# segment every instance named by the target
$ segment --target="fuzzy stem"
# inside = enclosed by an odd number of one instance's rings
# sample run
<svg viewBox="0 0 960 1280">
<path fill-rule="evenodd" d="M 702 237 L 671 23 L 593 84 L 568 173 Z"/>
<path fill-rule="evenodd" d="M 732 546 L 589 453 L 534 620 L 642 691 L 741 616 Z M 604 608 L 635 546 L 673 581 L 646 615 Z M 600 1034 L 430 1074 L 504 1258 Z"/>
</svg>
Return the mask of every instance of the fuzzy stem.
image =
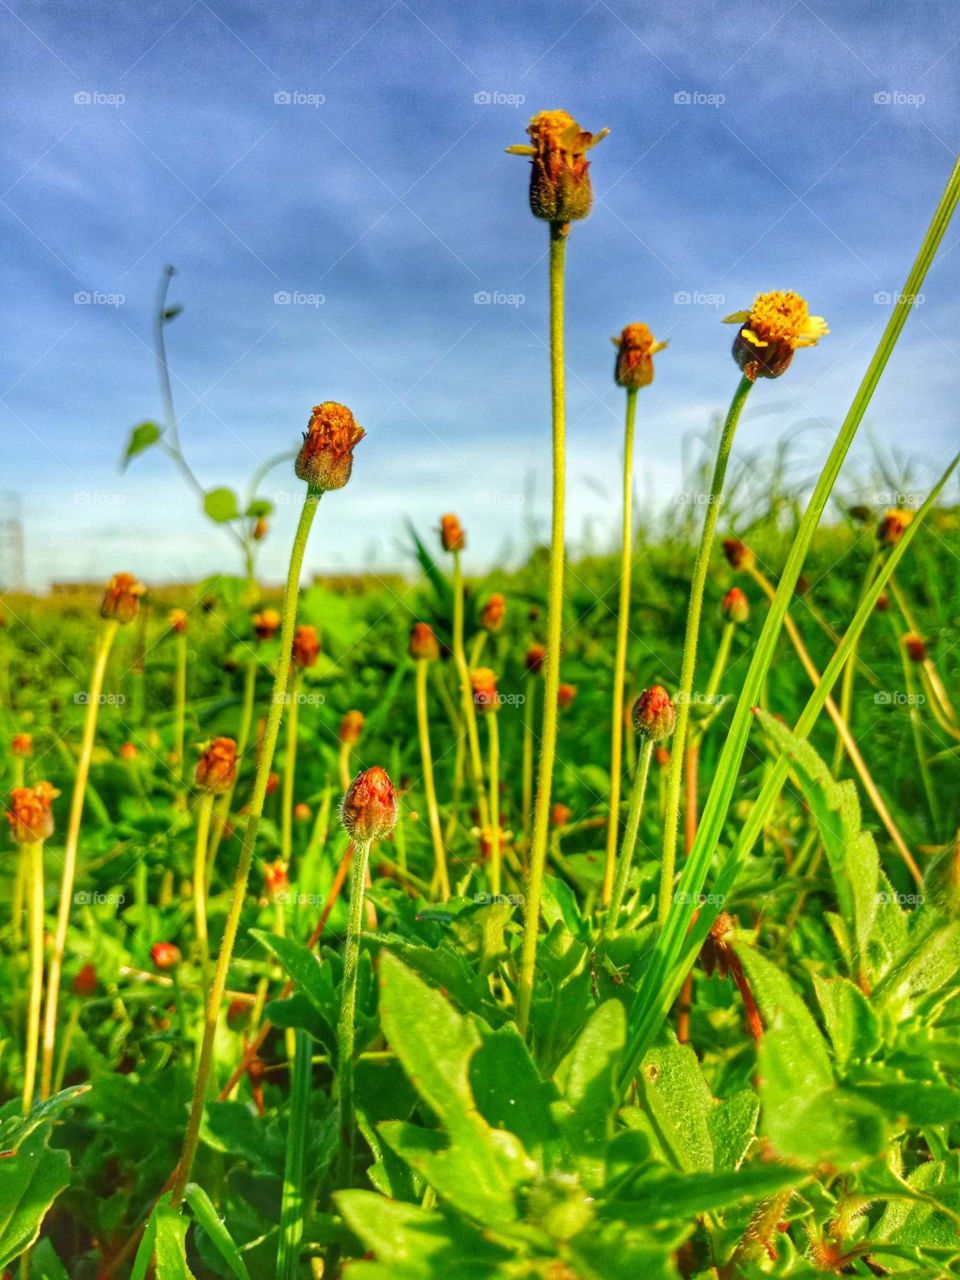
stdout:
<svg viewBox="0 0 960 1280">
<path fill-rule="evenodd" d="M 446 901 L 450 895 L 449 877 L 436 793 L 432 754 L 430 741 L 427 699 L 427 684 L 428 662 L 422 658 L 416 661 L 415 687 L 416 691 L 416 709 L 424 783 L 429 823 L 434 850 L 435 872 L 440 888 L 441 901 Z"/>
<path fill-rule="evenodd" d="M 493 706 L 486 714 L 489 738 L 489 768 L 488 772 L 491 843 L 491 889 L 494 897 L 498 897 L 501 891 L 501 845 L 499 803 L 499 762 L 500 752 L 497 708 Z"/>
<path fill-rule="evenodd" d="M 337 1078 L 340 1140 L 339 1157 L 339 1185 L 348 1186 L 352 1175 L 354 1139 L 353 1086 L 353 1060 L 355 1040 L 355 1012 L 361 938 L 363 923 L 363 900 L 370 846 L 370 841 L 356 841 L 352 859 L 349 912 L 344 957 L 341 1003 L 338 1025 L 338 1067 Z"/>
<path fill-rule="evenodd" d="M 566 456 L 565 452 L 564 271 L 567 226 L 551 223 L 549 266 L 551 397 L 552 409 L 552 514 L 542 728 L 537 773 L 537 786 L 526 896 L 518 991 L 518 1026 L 522 1035 L 526 1033 L 532 999 L 544 872 L 548 845 L 551 793 L 557 734 L 557 692 L 559 677 L 563 606 Z"/>
<path fill-rule="evenodd" d="M 461 556 L 459 550 L 454 550 L 453 591 L 453 653 L 460 685 L 461 701 L 467 736 L 468 754 L 480 818 L 480 825 L 483 830 L 489 826 L 487 799 L 484 788 L 483 766 L 479 742 L 479 736 L 470 678 L 464 647 L 464 598 Z"/>
<path fill-rule="evenodd" d="M 210 963 L 206 905 L 207 883 L 207 849 L 214 798 L 213 792 L 205 792 L 201 798 L 197 814 L 193 885 L 195 930 L 200 952 L 203 991 L 209 990 Z"/>
<path fill-rule="evenodd" d="M 185 736 L 186 703 L 187 689 L 187 637 L 185 632 L 178 632 L 176 636 L 175 717 L 175 727 L 174 748 L 176 755 L 175 777 L 178 784 L 182 785 L 184 776 Z M 183 804 L 182 795 L 177 798 Z"/>
<path fill-rule="evenodd" d="M 95 737 L 97 719 L 108 657 L 119 627 L 117 620 L 108 620 L 103 627 L 95 656 L 88 695 L 85 720 L 66 833 L 56 927 L 48 972 L 43 1033 L 43 1054 L 40 1091 L 41 1101 L 49 1096 L 52 1079 L 60 983 L 76 872 L 80 828 Z"/>
<path fill-rule="evenodd" d="M 526 682 L 526 693 L 524 705 L 522 755 L 522 799 L 521 828 L 525 843 L 529 836 L 530 830 L 533 792 L 533 764 L 536 676 L 528 674 Z"/>
<path fill-rule="evenodd" d="M 246 672 L 241 718 L 236 741 L 238 761 L 242 760 L 248 744 L 253 721 L 256 679 L 258 664 L 256 657 L 248 661 Z M 224 794 L 216 808 L 208 859 L 208 879 L 211 874 L 222 837 L 229 818 L 236 785 L 236 779 Z"/>
<path fill-rule="evenodd" d="M 299 1273 L 300 1246 L 303 1234 L 306 1207 L 304 1193 L 304 1170 L 310 1119 L 310 1092 L 312 1068 L 311 1040 L 306 1030 L 298 1029 L 295 1033 L 295 1048 L 291 1084 L 290 1108 L 287 1135 L 276 1274 L 278 1280 L 295 1280 Z"/>
<path fill-rule="evenodd" d="M 69 1060 L 70 1051 L 79 1021 L 82 1009 L 82 1003 L 76 997 L 71 1004 L 67 1022 L 62 1038 L 60 1052 L 53 1080 L 52 1093 L 56 1093 L 60 1091 Z"/>
<path fill-rule="evenodd" d="M 292 837 L 299 709 L 300 671 L 295 669 L 292 674 L 289 683 L 288 711 L 282 804 L 281 837 L 281 856 L 285 864 L 289 865 L 292 854 Z"/>
<path fill-rule="evenodd" d="M 603 932 L 607 936 L 615 932 L 632 864 L 643 807 L 651 759 L 654 745 L 652 739 L 645 737 L 640 752 L 631 792 L 622 848 L 609 904 L 605 917 Z"/>
<path fill-rule="evenodd" d="M 623 707 L 629 625 L 633 524 L 632 496 L 634 431 L 637 388 L 627 388 L 623 472 L 622 536 L 617 631 L 612 705 L 609 815 L 602 897 L 604 906 L 610 902 L 613 889 L 619 828 L 624 719 Z"/>
<path fill-rule="evenodd" d="M 852 712 L 854 681 L 857 663 L 857 649 L 855 645 L 844 668 L 841 680 L 840 712 L 846 725 L 852 730 Z M 874 546 L 863 581 L 857 603 L 862 602 L 875 576 L 881 552 Z M 832 773 L 836 776 L 844 754 L 843 736 L 838 733 L 833 762 Z"/>
<path fill-rule="evenodd" d="M 339 751 L 339 773 L 341 790 L 345 793 L 349 789 L 351 781 L 351 770 L 350 765 L 352 745 L 349 741 L 341 741 Z"/>
<path fill-rule="evenodd" d="M 236 871 L 233 892 L 209 998 L 189 1121 L 180 1160 L 173 1179 L 171 1203 L 176 1207 L 181 1203 L 196 1154 L 221 1005 L 243 905 L 270 773 L 279 733 L 289 672 L 301 569 L 309 533 L 320 497 L 319 493 L 310 490 L 305 499 L 291 554 L 283 602 L 279 652 L 273 690 L 243 840 Z"/>
<path fill-rule="evenodd" d="M 28 926 L 30 958 L 30 986 L 24 1060 L 24 1075 L 22 1100 L 24 1115 L 32 1106 L 36 1081 L 43 981 L 44 893 L 43 860 L 43 841 L 36 841 L 23 846 L 28 861 L 29 887 Z"/>
<path fill-rule="evenodd" d="M 736 429 L 742 410 L 753 383 L 744 375 L 736 388 L 721 435 L 691 584 L 677 703 L 676 725 L 673 736 L 667 784 L 663 855 L 658 906 L 658 923 L 663 926 L 670 908 L 675 870 L 682 774 L 685 757 L 685 745 L 694 675 L 705 584 L 709 566 L 725 475 Z"/>
</svg>

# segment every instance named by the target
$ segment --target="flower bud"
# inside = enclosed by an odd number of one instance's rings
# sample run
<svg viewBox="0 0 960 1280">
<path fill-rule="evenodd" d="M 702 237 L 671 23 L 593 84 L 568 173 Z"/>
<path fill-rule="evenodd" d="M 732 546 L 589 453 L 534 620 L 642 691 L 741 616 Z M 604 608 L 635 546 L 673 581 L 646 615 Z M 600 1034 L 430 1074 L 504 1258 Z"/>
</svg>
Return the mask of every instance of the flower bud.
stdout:
<svg viewBox="0 0 960 1280">
<path fill-rule="evenodd" d="M 466 545 L 465 532 L 458 517 L 453 514 L 445 514 L 441 516 L 440 532 L 443 549 L 449 552 L 463 551 Z"/>
<path fill-rule="evenodd" d="M 12 839 L 19 845 L 41 842 L 53 835 L 54 827 L 51 802 L 61 793 L 48 782 L 42 781 L 32 786 L 14 788 L 10 794 L 10 807 L 6 815 L 10 826 Z"/>
<path fill-rule="evenodd" d="M 312 812 L 310 806 L 303 802 L 299 802 L 294 806 L 293 813 L 294 820 L 300 823 L 306 823 L 310 821 L 312 817 Z"/>
<path fill-rule="evenodd" d="M 546 649 L 544 645 L 537 643 L 530 645 L 525 656 L 525 668 L 529 675 L 538 675 L 542 670 L 546 656 Z"/>
<path fill-rule="evenodd" d="M 885 513 L 878 525 L 877 532 L 877 539 L 882 547 L 893 547 L 900 541 L 906 529 L 913 519 L 913 512 L 906 508 L 892 508 Z"/>
<path fill-rule="evenodd" d="M 325 402 L 313 408 L 310 422 L 295 464 L 296 476 L 308 483 L 311 491 L 319 493 L 342 488 L 350 478 L 353 462 L 353 450 L 365 434 L 365 430 L 356 424 L 353 414 L 348 408 L 335 402 Z"/>
<path fill-rule="evenodd" d="M 23 758 L 30 758 L 33 753 L 33 736 L 29 733 L 18 733 L 12 736 L 10 745 L 12 754 L 16 757 Z"/>
<path fill-rule="evenodd" d="M 179 608 L 175 608 L 168 613 L 168 625 L 173 632 L 180 634 L 184 633 L 187 629 L 188 616 L 185 610 Z"/>
<path fill-rule="evenodd" d="M 141 598 L 147 589 L 130 573 L 118 573 L 113 576 L 107 585 L 101 606 L 101 615 L 104 619 L 118 621 L 122 626 L 132 622 L 138 613 L 140 596 Z"/>
<path fill-rule="evenodd" d="M 496 711 L 498 707 L 496 676 L 490 668 L 478 668 L 470 673 L 470 677 L 474 704 L 479 711 L 486 712 Z"/>
<path fill-rule="evenodd" d="M 611 339 L 617 348 L 614 376 L 615 382 L 621 387 L 634 390 L 650 385 L 654 378 L 653 355 L 666 348 L 669 343 L 656 341 L 648 327 L 640 322 L 626 325 L 619 338 Z"/>
<path fill-rule="evenodd" d="M 199 789 L 210 792 L 221 793 L 230 789 L 235 784 L 237 767 L 237 743 L 230 737 L 220 737 L 205 745 L 195 771 L 195 784 Z"/>
<path fill-rule="evenodd" d="M 227 1025 L 230 1030 L 236 1032 L 246 1031 L 250 1023 L 252 1006 L 248 1001 L 236 998 L 229 1003 L 226 1016 Z"/>
<path fill-rule="evenodd" d="M 252 536 L 255 541 L 261 541 L 266 535 L 269 528 L 267 519 L 261 516 L 255 522 L 252 531 Z"/>
<path fill-rule="evenodd" d="M 259 640 L 264 641 L 272 639 L 281 626 L 282 620 L 280 613 L 276 609 L 268 608 L 253 615 L 252 622 L 255 636 Z"/>
<path fill-rule="evenodd" d="M 409 650 L 411 658 L 418 660 L 433 661 L 439 659 L 439 647 L 438 642 L 430 624 L 423 622 L 418 622 L 413 624 L 410 635 Z"/>
<path fill-rule="evenodd" d="M 134 743 L 130 741 L 126 741 L 121 746 L 118 753 L 121 760 L 130 761 L 137 759 L 139 754 L 138 749 Z"/>
<path fill-rule="evenodd" d="M 315 627 L 308 624 L 297 626 L 292 645 L 292 658 L 294 665 L 301 669 L 313 667 L 317 663 L 320 650 L 320 643 Z"/>
<path fill-rule="evenodd" d="M 907 654 L 911 661 L 915 663 L 922 663 L 928 659 L 928 649 L 925 641 L 918 633 L 910 631 L 902 637 L 902 643 Z"/>
<path fill-rule="evenodd" d="M 271 770 L 268 775 L 266 787 L 266 795 L 269 796 L 274 794 L 278 789 L 280 781 L 279 774 L 275 771 Z"/>
<path fill-rule="evenodd" d="M 288 870 L 287 863 L 279 859 L 271 863 L 266 864 L 264 868 L 264 884 L 267 895 L 272 899 L 276 898 L 279 894 L 288 892 L 289 887 Z"/>
<path fill-rule="evenodd" d="M 642 692 L 635 701 L 632 714 L 634 727 L 638 735 L 651 741 L 656 744 L 665 741 L 673 732 L 676 718 L 674 705 L 667 691 L 662 686 L 656 685 Z"/>
<path fill-rule="evenodd" d="M 575 698 L 577 691 L 576 686 L 568 683 L 560 683 L 557 689 L 557 704 L 560 709 L 565 709 L 571 705 Z"/>
<path fill-rule="evenodd" d="M 532 145 L 520 144 L 507 148 L 508 153 L 530 157 L 532 166 L 529 197 L 531 210 L 536 217 L 558 224 L 564 224 L 587 217 L 593 204 L 587 152 L 607 135 L 610 130 L 604 129 L 595 135 L 583 130 L 567 112 L 561 110 L 542 111 L 531 119 L 527 129 Z"/>
<path fill-rule="evenodd" d="M 175 969 L 181 961 L 181 952 L 175 944 L 164 941 L 153 943 L 151 950 L 151 958 L 155 968 L 162 972 Z"/>
<path fill-rule="evenodd" d="M 562 827 L 568 824 L 572 815 L 571 809 L 558 801 L 552 805 L 550 816 L 550 824 L 555 827 Z"/>
<path fill-rule="evenodd" d="M 481 627 L 490 632 L 499 631 L 503 624 L 507 607 L 505 597 L 499 593 L 494 593 L 487 600 L 482 608 L 480 617 Z"/>
<path fill-rule="evenodd" d="M 342 824 L 352 839 L 362 843 L 383 838 L 391 833 L 397 821 L 398 807 L 395 789 L 386 771 L 378 767 L 373 767 L 361 772 L 355 777 L 341 803 L 340 816 Z"/>
<path fill-rule="evenodd" d="M 79 969 L 72 982 L 71 989 L 74 995 L 81 997 L 89 997 L 96 993 L 98 981 L 96 968 L 93 963 L 87 962 Z"/>
<path fill-rule="evenodd" d="M 721 610 L 724 618 L 737 624 L 744 624 L 749 619 L 749 602 L 742 590 L 734 586 L 724 596 L 721 606 Z"/>
<path fill-rule="evenodd" d="M 740 326 L 733 344 L 733 357 L 749 381 L 755 381 L 758 377 L 773 378 L 781 376 L 788 368 L 797 349 L 816 345 L 820 338 L 830 332 L 823 317 L 810 316 L 806 300 L 791 291 L 775 291 L 756 296 L 751 310 L 737 312 L 724 318 L 724 323 L 734 323 Z"/>
<path fill-rule="evenodd" d="M 359 741 L 363 730 L 365 719 L 363 713 L 358 710 L 349 710 L 344 715 L 341 721 L 338 732 L 339 740 L 342 744 L 352 745 Z"/>
<path fill-rule="evenodd" d="M 739 539 L 731 538 L 723 540 L 722 547 L 724 555 L 731 567 L 735 570 L 748 570 L 755 565 L 755 556 L 751 549 Z"/>
<path fill-rule="evenodd" d="M 890 597 L 885 591 L 881 592 L 876 601 L 875 610 L 882 613 L 888 612 L 890 608 Z"/>
</svg>

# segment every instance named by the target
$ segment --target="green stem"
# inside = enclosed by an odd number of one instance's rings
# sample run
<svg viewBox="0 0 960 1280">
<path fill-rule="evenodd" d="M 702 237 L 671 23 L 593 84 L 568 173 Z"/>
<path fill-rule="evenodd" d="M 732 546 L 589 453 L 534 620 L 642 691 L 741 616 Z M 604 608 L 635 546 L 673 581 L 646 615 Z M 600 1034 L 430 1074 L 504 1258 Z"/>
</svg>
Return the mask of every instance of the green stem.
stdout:
<svg viewBox="0 0 960 1280">
<path fill-rule="evenodd" d="M 197 1149 L 207 1087 L 213 1062 L 214 1045 L 230 962 L 237 934 L 269 778 L 278 739 L 290 666 L 300 575 L 309 533 L 321 494 L 309 490 L 305 499 L 291 554 L 283 602 L 279 652 L 272 695 L 243 840 L 236 871 L 231 901 L 209 998 L 190 1115 L 181 1156 L 173 1181 L 172 1204 L 179 1207 L 190 1176 Z"/>
<path fill-rule="evenodd" d="M 355 843 L 352 859 L 350 897 L 347 935 L 345 944 L 341 1002 L 338 1026 L 338 1065 L 337 1080 L 340 1136 L 339 1161 L 339 1185 L 348 1186 L 352 1177 L 354 1137 L 353 1082 L 356 996 L 363 917 L 364 888 L 370 847 L 369 840 Z"/>
<path fill-rule="evenodd" d="M 855 646 L 841 676 L 840 713 L 847 727 L 852 730 L 852 711 L 854 682 L 857 664 L 857 651 Z M 875 575 L 881 553 L 875 545 L 871 555 L 858 598 L 858 604 L 862 601 Z M 844 751 L 843 736 L 838 733 L 835 749 L 832 771 L 835 776 L 843 759 Z"/>
<path fill-rule="evenodd" d="M 602 894 L 602 903 L 609 904 L 613 888 L 619 828 L 624 718 L 623 708 L 628 638 L 632 560 L 633 510 L 632 498 L 634 434 L 637 388 L 627 388 L 624 446 L 621 555 L 616 647 L 612 701 L 610 790 L 606 853 Z"/>
<path fill-rule="evenodd" d="M 236 740 L 238 761 L 242 761 L 250 738 L 253 720 L 258 662 L 255 657 L 248 661 L 247 665 L 240 723 Z M 230 813 L 237 782 L 235 777 L 234 782 L 222 797 L 217 807 L 208 857 L 208 883 L 211 876 L 217 853 Z"/>
<path fill-rule="evenodd" d="M 25 1115 L 32 1106 L 36 1081 L 43 981 L 44 893 L 43 860 L 43 841 L 37 841 L 24 846 L 28 861 L 29 881 L 28 931 L 30 955 L 30 987 L 25 1047 L 22 1104 Z"/>
<path fill-rule="evenodd" d="M 501 849 L 499 803 L 499 764 L 500 752 L 497 708 L 493 707 L 486 712 L 489 738 L 489 801 L 491 828 L 491 890 L 494 897 L 498 897 L 501 891 Z"/>
<path fill-rule="evenodd" d="M 526 680 L 526 690 L 523 715 L 522 770 L 522 812 L 521 816 L 522 832 L 525 839 L 529 836 L 531 820 L 533 785 L 534 732 L 536 677 L 529 673 Z"/>
<path fill-rule="evenodd" d="M 206 903 L 207 881 L 207 849 L 214 796 L 209 790 L 202 795 L 198 809 L 195 848 L 193 885 L 195 930 L 200 952 L 203 991 L 209 990 L 210 964 Z"/>
<path fill-rule="evenodd" d="M 182 784 L 184 776 L 186 697 L 187 697 L 187 637 L 185 632 L 178 632 L 176 636 L 175 716 L 175 730 L 174 749 L 176 753 L 175 777 L 178 784 Z M 184 800 L 181 795 L 180 802 Z"/>
<path fill-rule="evenodd" d="M 605 936 L 610 936 L 616 928 L 632 864 L 644 801 L 651 759 L 654 745 L 652 739 L 645 737 L 640 752 L 630 798 L 623 843 L 615 880 L 605 918 L 603 932 Z"/>
<path fill-rule="evenodd" d="M 278 1280 L 295 1280 L 299 1273 L 300 1247 L 303 1235 L 305 1210 L 304 1181 L 305 1154 L 307 1150 L 310 1120 L 311 1044 L 309 1034 L 301 1028 L 295 1032 L 295 1041 L 286 1147 L 276 1274 Z"/>
<path fill-rule="evenodd" d="M 289 690 L 289 712 L 287 722 L 287 730 L 282 803 L 281 836 L 281 855 L 284 862 L 289 866 L 292 854 L 292 834 L 299 709 L 299 695 L 300 673 L 296 669 L 290 679 Z"/>
<path fill-rule="evenodd" d="M 440 889 L 441 900 L 446 902 L 450 895 L 450 883 L 437 800 L 429 727 L 427 700 L 427 683 L 428 663 L 426 659 L 417 659 L 415 676 L 416 696 L 416 708 L 425 793 L 426 797 L 429 823 L 434 851 L 435 873 Z"/>
<path fill-rule="evenodd" d="M 567 226 L 551 223 L 549 265 L 551 397 L 552 407 L 552 514 L 543 710 L 533 830 L 526 894 L 518 992 L 518 1026 L 522 1035 L 526 1033 L 532 1000 L 544 872 L 548 846 L 551 793 L 557 734 L 557 692 L 559 677 L 563 603 L 566 457 L 565 452 L 564 303 L 564 269 Z"/>
<path fill-rule="evenodd" d="M 464 647 L 464 595 L 461 556 L 459 550 L 454 550 L 453 593 L 453 653 L 460 685 L 462 712 L 466 728 L 469 759 L 480 818 L 481 830 L 489 826 L 489 817 L 477 723 L 469 672 Z"/>
<path fill-rule="evenodd" d="M 669 911 L 673 892 L 683 765 L 705 585 L 710 561 L 725 475 L 737 425 L 747 397 L 753 385 L 750 379 L 743 375 L 734 394 L 721 435 L 692 579 L 677 700 L 676 727 L 673 736 L 667 784 L 663 853 L 658 908 L 658 922 L 662 927 Z"/>
</svg>

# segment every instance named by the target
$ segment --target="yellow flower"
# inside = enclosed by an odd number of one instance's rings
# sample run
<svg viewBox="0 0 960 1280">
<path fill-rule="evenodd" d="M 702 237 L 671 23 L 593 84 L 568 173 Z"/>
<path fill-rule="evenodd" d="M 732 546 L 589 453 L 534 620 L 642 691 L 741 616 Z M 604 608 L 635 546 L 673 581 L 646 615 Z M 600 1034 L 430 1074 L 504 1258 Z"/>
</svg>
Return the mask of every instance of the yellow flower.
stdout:
<svg viewBox="0 0 960 1280">
<path fill-rule="evenodd" d="M 816 345 L 820 338 L 829 333 L 827 323 L 822 317 L 810 315 L 806 301 L 796 294 L 786 290 L 757 295 L 751 310 L 737 312 L 724 318 L 724 322 L 740 325 L 733 347 L 734 358 L 746 376 L 753 382 L 758 377 L 774 378 L 781 376 L 789 366 L 796 349 Z"/>
<path fill-rule="evenodd" d="M 527 129 L 532 144 L 517 144 L 507 148 L 507 153 L 530 157 L 532 164 L 529 199 L 532 212 L 537 217 L 561 225 L 584 218 L 589 214 L 592 204 L 592 192 L 586 153 L 609 133 L 607 128 L 594 135 L 585 130 L 564 110 L 541 111 L 531 119 Z"/>
<path fill-rule="evenodd" d="M 668 343 L 655 340 L 649 328 L 640 322 L 626 325 L 619 337 L 611 338 L 618 351 L 615 367 L 615 380 L 617 385 L 629 389 L 637 389 L 651 384 L 654 377 L 653 355 L 667 348 Z"/>
</svg>

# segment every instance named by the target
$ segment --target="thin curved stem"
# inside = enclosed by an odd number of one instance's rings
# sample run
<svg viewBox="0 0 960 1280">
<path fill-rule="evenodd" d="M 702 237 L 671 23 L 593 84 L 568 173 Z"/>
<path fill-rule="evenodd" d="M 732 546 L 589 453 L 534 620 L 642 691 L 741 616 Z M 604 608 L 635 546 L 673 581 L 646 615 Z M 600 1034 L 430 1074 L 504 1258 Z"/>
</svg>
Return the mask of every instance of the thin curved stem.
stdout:
<svg viewBox="0 0 960 1280">
<path fill-rule="evenodd" d="M 236 740 L 238 760 L 242 760 L 249 742 L 253 720 L 258 662 L 254 656 L 247 664 L 240 724 Z M 210 843 L 208 862 L 208 883 L 210 878 L 224 830 L 229 819 L 233 798 L 237 785 L 235 780 L 216 807 L 212 837 Z"/>
<path fill-rule="evenodd" d="M 338 1024 L 338 1063 L 337 1080 L 340 1140 L 339 1157 L 339 1182 L 342 1187 L 348 1185 L 352 1175 L 354 1139 L 353 1082 L 353 1061 L 355 1042 L 355 1013 L 361 937 L 362 933 L 364 892 L 370 846 L 370 841 L 357 841 L 353 852 L 347 937 L 345 942 L 341 1003 Z"/>
<path fill-rule="evenodd" d="M 206 904 L 207 888 L 207 850 L 214 797 L 213 792 L 205 792 L 201 798 L 197 814 L 193 884 L 195 930 L 200 952 L 203 991 L 209 990 L 210 974 L 210 962 Z"/>
<path fill-rule="evenodd" d="M 446 901 L 450 895 L 450 884 L 436 792 L 432 753 L 430 741 L 427 699 L 427 659 L 417 659 L 415 677 L 417 722 L 429 824 L 434 849 L 435 873 L 440 889 L 441 900 Z"/>
<path fill-rule="evenodd" d="M 468 755 L 480 818 L 480 827 L 485 830 L 489 824 L 489 817 L 477 723 L 470 678 L 464 647 L 463 584 L 461 556 L 459 550 L 454 550 L 453 595 L 453 653 L 460 685 L 462 712 L 466 728 Z"/>
<path fill-rule="evenodd" d="M 605 916 L 603 930 L 604 936 L 610 936 L 616 928 L 633 860 L 639 825 L 642 815 L 650 764 L 654 745 L 652 739 L 644 738 L 631 791 L 623 843 L 610 900 Z"/>
<path fill-rule="evenodd" d="M 175 718 L 175 728 L 174 749 L 176 753 L 175 778 L 182 788 L 185 764 L 185 727 L 187 684 L 187 638 L 185 630 L 176 634 Z M 182 793 L 177 799 L 182 805 L 183 799 Z"/>
<path fill-rule="evenodd" d="M 43 981 L 44 891 L 43 864 L 43 842 L 39 841 L 23 846 L 27 861 L 29 882 L 28 929 L 30 960 L 30 984 L 25 1045 L 22 1105 L 25 1115 L 32 1106 L 36 1081 Z"/>
<path fill-rule="evenodd" d="M 281 857 L 285 864 L 289 865 L 292 854 L 293 815 L 298 737 L 300 670 L 294 670 L 289 683 L 286 746 L 282 802 L 281 831 Z"/>
<path fill-rule="evenodd" d="M 500 754 L 498 720 L 498 710 L 494 707 L 486 712 L 489 738 L 489 769 L 488 773 L 490 818 L 491 824 L 491 890 L 494 897 L 498 897 L 501 891 L 501 841 L 499 807 L 499 764 Z"/>
<path fill-rule="evenodd" d="M 841 680 L 840 712 L 846 725 L 852 729 L 853 690 L 857 666 L 857 651 L 855 646 L 845 666 Z M 874 547 L 866 570 L 858 599 L 858 604 L 863 600 L 875 575 L 881 554 L 878 548 Z M 832 771 L 835 775 L 842 761 L 844 753 L 844 744 L 842 735 L 838 734 L 835 749 Z"/>
</svg>

